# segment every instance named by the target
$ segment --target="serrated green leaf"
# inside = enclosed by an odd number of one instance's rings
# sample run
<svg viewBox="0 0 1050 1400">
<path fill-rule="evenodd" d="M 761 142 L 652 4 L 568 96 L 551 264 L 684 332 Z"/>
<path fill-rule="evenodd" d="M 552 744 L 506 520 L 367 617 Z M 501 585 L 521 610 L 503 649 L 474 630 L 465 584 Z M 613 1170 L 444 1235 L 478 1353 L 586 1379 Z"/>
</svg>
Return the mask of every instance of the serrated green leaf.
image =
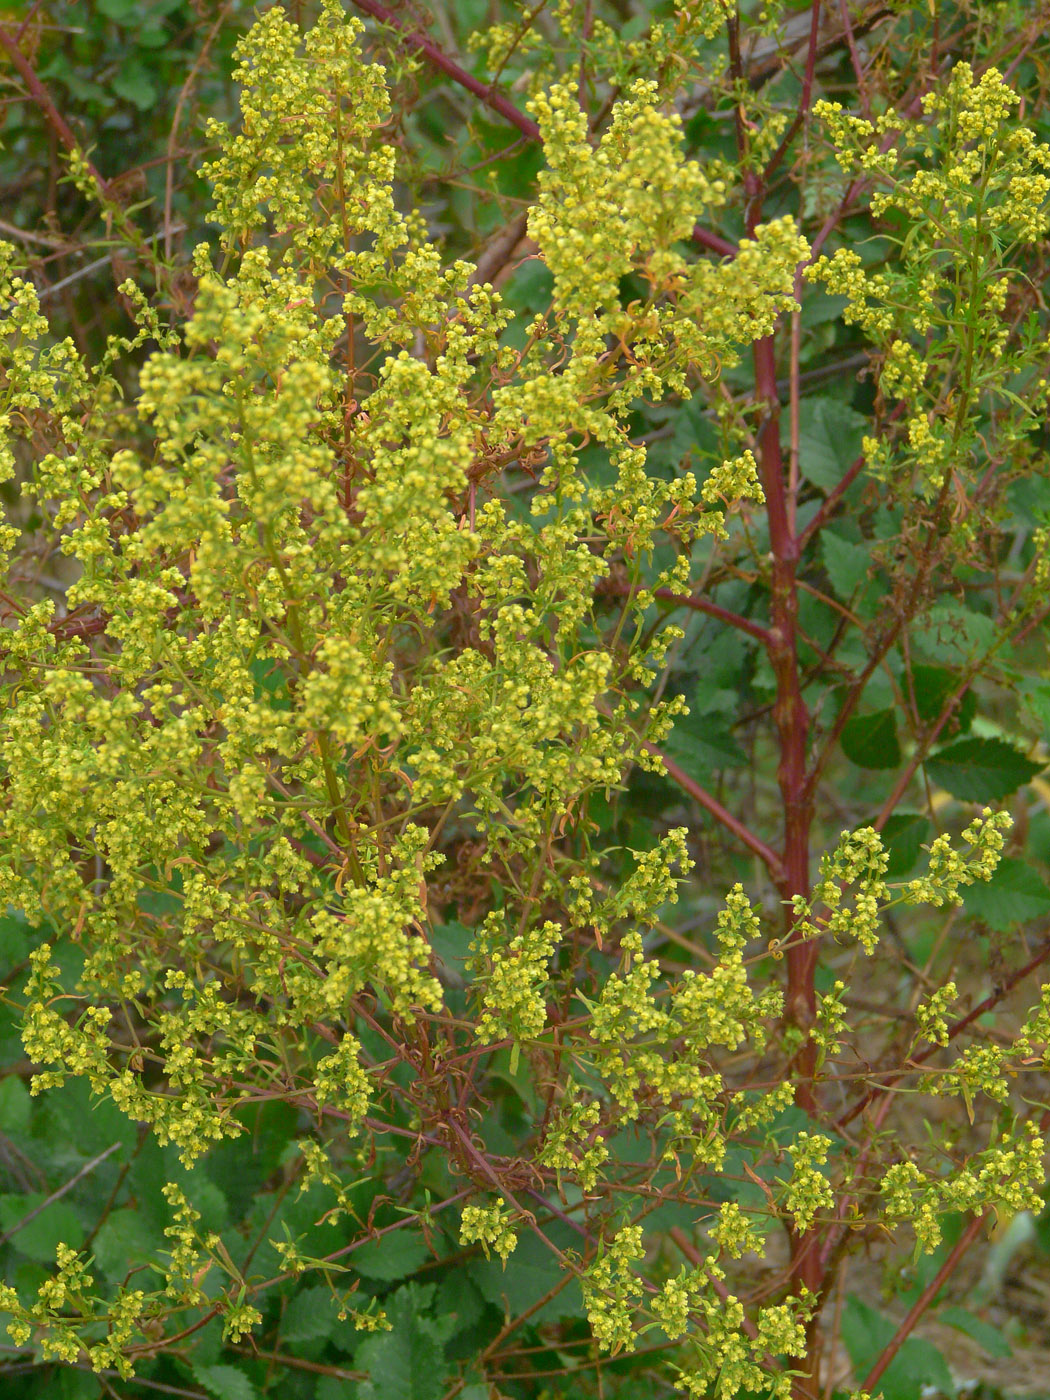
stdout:
<svg viewBox="0 0 1050 1400">
<path fill-rule="evenodd" d="M 664 746 L 665 752 L 691 774 L 709 773 L 746 765 L 748 757 L 733 737 L 722 715 L 691 713 L 678 719 Z"/>
<path fill-rule="evenodd" d="M 911 627 L 912 646 L 930 661 L 951 665 L 959 665 L 990 650 L 996 639 L 997 628 L 994 619 L 950 601 L 939 603 Z"/>
<path fill-rule="evenodd" d="M 826 492 L 835 487 L 861 452 L 862 439 L 868 428 L 868 420 L 838 400 L 819 395 L 802 400 L 799 415 L 799 459 L 801 472 L 807 479 Z M 786 413 L 783 417 L 783 430 L 786 436 L 788 429 Z"/>
<path fill-rule="evenodd" d="M 968 738 L 938 751 L 926 760 L 926 769 L 931 781 L 961 801 L 988 802 L 1008 796 L 1041 771 L 1045 765 L 1032 761 L 1006 741 L 996 738 Z"/>
<path fill-rule="evenodd" d="M 967 912 L 997 931 L 1006 931 L 1015 924 L 1042 917 L 1050 912 L 1050 888 L 1034 869 L 1024 861 L 1013 859 L 1002 859 L 991 880 L 968 887 L 964 892 L 964 904 Z"/>
<path fill-rule="evenodd" d="M 283 1343 L 308 1342 L 329 1335 L 338 1320 L 337 1316 L 339 1305 L 329 1288 L 323 1284 L 317 1284 L 303 1289 L 292 1298 L 281 1319 L 280 1334 Z"/>
<path fill-rule="evenodd" d="M 844 726 L 840 740 L 841 748 L 848 759 L 859 767 L 876 770 L 892 768 L 901 762 L 901 752 L 896 729 L 896 714 L 891 708 L 871 714 L 853 716 Z"/>
<path fill-rule="evenodd" d="M 865 545 L 852 543 L 827 530 L 821 533 L 821 544 L 824 566 L 838 598 L 847 603 L 866 578 L 871 561 L 869 549 Z"/>
<path fill-rule="evenodd" d="M 406 1278 L 417 1270 L 431 1256 L 422 1237 L 403 1229 L 394 1231 L 355 1250 L 348 1260 L 352 1269 L 363 1276 L 386 1282 L 393 1282 Z"/>
<path fill-rule="evenodd" d="M 468 1270 L 460 1268 L 450 1272 L 440 1284 L 437 1296 L 437 1308 L 443 1315 L 455 1320 L 456 1331 L 461 1331 L 474 1325 L 484 1313 L 485 1303 L 472 1279 Z"/>
<path fill-rule="evenodd" d="M 446 1387 L 447 1365 L 444 1358 L 444 1330 L 435 1318 L 427 1315 L 433 1301 L 434 1287 L 409 1284 L 397 1291 L 383 1306 L 392 1327 L 391 1331 L 370 1335 L 357 1350 L 354 1360 L 355 1369 L 365 1369 L 369 1378 L 359 1386 L 360 1400 L 440 1400 Z"/>
<path fill-rule="evenodd" d="M 99 1269 L 111 1282 L 123 1279 L 131 1269 L 150 1260 L 164 1243 L 163 1237 L 152 1229 L 141 1211 L 131 1208 L 124 1208 L 111 1213 L 99 1228 L 91 1248 Z"/>
<path fill-rule="evenodd" d="M 1031 683 L 1020 690 L 1019 697 L 1029 713 L 1040 727 L 1044 737 L 1050 734 L 1050 682 L 1042 681 Z"/>
<path fill-rule="evenodd" d="M 198 1383 L 217 1400 L 257 1400 L 258 1392 L 248 1377 L 239 1368 L 225 1364 L 206 1365 L 193 1366 L 193 1374 Z"/>
<path fill-rule="evenodd" d="M 888 818 L 881 830 L 882 841 L 888 854 L 887 877 L 894 880 L 910 872 L 918 860 L 923 843 L 927 841 L 931 833 L 931 823 L 925 815 L 920 813 L 897 812 Z"/>
<path fill-rule="evenodd" d="M 554 1288 L 565 1275 L 560 1262 L 541 1241 L 532 1235 L 523 1235 L 505 1270 L 500 1259 L 478 1260 L 472 1266 L 471 1275 L 485 1299 L 506 1315 L 516 1316 L 532 1307 Z M 553 1321 L 560 1317 L 577 1316 L 582 1312 L 582 1297 L 579 1283 L 574 1279 L 547 1302 L 531 1317 L 533 1322 Z M 568 1247 L 570 1239 L 563 1245 L 558 1241 L 556 1229 L 546 1231 L 562 1249 Z"/>
<path fill-rule="evenodd" d="M 29 1215 L 47 1199 L 42 1193 L 0 1195 L 0 1234 L 11 1234 L 10 1246 L 22 1255 L 39 1263 L 54 1264 L 57 1246 L 63 1242 L 76 1250 L 82 1243 L 85 1233 L 81 1220 L 72 1206 L 61 1200 L 52 1203 L 23 1225 Z"/>
<path fill-rule="evenodd" d="M 932 724 L 939 719 L 949 698 L 958 688 L 960 679 L 957 673 L 947 668 L 917 664 L 911 668 L 911 686 L 917 713 L 921 723 Z M 941 741 L 968 731 L 976 713 L 976 698 L 972 690 L 967 690 L 959 702 L 945 729 L 941 731 Z"/>
</svg>

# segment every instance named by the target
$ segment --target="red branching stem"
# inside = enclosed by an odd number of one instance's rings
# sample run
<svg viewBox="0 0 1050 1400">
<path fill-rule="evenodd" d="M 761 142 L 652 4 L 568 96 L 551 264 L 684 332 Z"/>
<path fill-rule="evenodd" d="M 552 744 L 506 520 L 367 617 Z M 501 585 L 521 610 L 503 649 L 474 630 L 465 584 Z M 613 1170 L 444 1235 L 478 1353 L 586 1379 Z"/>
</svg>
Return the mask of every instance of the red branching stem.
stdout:
<svg viewBox="0 0 1050 1400">
<path fill-rule="evenodd" d="M 809 111 L 817 57 L 821 14 L 821 0 L 814 0 L 811 15 L 811 24 L 803 82 L 796 114 L 775 151 L 766 166 L 763 175 L 763 184 L 767 185 L 782 162 L 787 151 L 804 122 Z"/>
<path fill-rule="evenodd" d="M 866 76 L 857 45 L 849 10 L 847 0 L 839 0 L 839 9 L 843 30 L 856 80 L 858 97 L 863 115 L 870 118 L 870 105 L 867 89 Z"/>
<path fill-rule="evenodd" d="M 946 1281 L 950 1278 L 962 1257 L 970 1248 L 992 1213 L 990 1206 L 979 1216 L 972 1220 L 934 1277 L 923 1291 L 865 1378 L 861 1387 L 864 1392 L 870 1393 L 891 1363 L 903 1344 L 929 1307 Z"/>
<path fill-rule="evenodd" d="M 753 346 L 757 394 L 766 414 L 757 437 L 760 470 L 766 501 L 772 556 L 771 623 L 766 644 L 777 685 L 774 715 L 782 751 L 777 775 L 784 807 L 783 898 L 809 894 L 809 835 L 813 812 L 812 799 L 806 784 L 806 752 L 808 737 L 808 715 L 801 691 L 797 649 L 798 587 L 795 574 L 800 551 L 789 522 L 783 457 L 779 437 L 779 408 L 772 337 L 767 337 Z M 812 942 L 794 946 L 788 953 L 788 1011 L 802 1025 L 810 1025 L 815 1006 L 812 972 L 817 952 Z"/>
<path fill-rule="evenodd" d="M 660 758 L 668 775 L 686 792 L 764 862 L 774 882 L 779 885 L 784 878 L 780 857 L 704 788 L 693 779 L 678 765 L 653 744 L 645 742 L 642 747 L 649 753 Z"/>
<path fill-rule="evenodd" d="M 55 105 L 47 89 L 37 75 L 30 62 L 21 51 L 16 40 L 4 25 L 0 24 L 0 44 L 23 81 L 30 96 L 42 112 L 47 122 L 61 143 L 71 153 L 80 151 L 81 147 L 75 135 Z M 104 197 L 109 195 L 109 184 L 88 158 L 83 157 L 85 166 Z"/>
<path fill-rule="evenodd" d="M 738 246 L 707 229 L 699 223 L 694 226 L 691 236 L 694 242 L 723 256 L 735 257 L 739 251 Z"/>
<path fill-rule="evenodd" d="M 764 644 L 769 643 L 769 633 L 767 629 L 752 620 L 723 608 L 698 594 L 683 595 L 666 588 L 658 588 L 653 591 L 653 597 L 707 614 L 753 637 Z M 620 596 L 631 596 L 640 591 L 642 587 L 628 584 L 620 584 L 609 581 L 601 585 L 600 592 Z"/>
<path fill-rule="evenodd" d="M 780 878 L 776 882 L 785 906 L 785 933 L 791 934 L 793 896 L 809 897 L 810 836 L 814 810 L 813 795 L 806 782 L 806 758 L 809 736 L 809 718 L 802 694 L 798 649 L 798 584 L 796 574 L 801 551 L 789 510 L 789 482 L 780 442 L 780 410 L 773 334 L 752 345 L 756 402 L 764 416 L 756 433 L 756 454 L 765 497 L 772 563 L 769 636 L 766 648 L 777 685 L 773 713 L 781 751 L 777 775 L 784 815 Z M 816 1020 L 815 974 L 820 950 L 817 941 L 788 940 L 785 1010 L 786 1019 L 806 1033 Z M 794 1287 L 821 1297 L 826 1281 L 819 1250 L 819 1230 L 791 1234 L 790 1273 Z M 736 114 L 737 154 L 745 170 L 746 236 L 752 239 L 761 217 L 767 187 L 764 178 L 749 168 L 750 143 L 745 114 L 738 103 Z M 796 1103 L 810 1114 L 816 1113 L 816 1047 L 808 1036 L 793 1063 Z M 819 1369 L 820 1341 L 817 1314 L 808 1325 L 800 1372 L 791 1389 L 795 1397 L 807 1395 Z M 742 80 L 738 18 L 726 22 L 731 74 L 738 83 Z M 815 0 L 812 33 L 818 22 L 819 0 Z"/>
<path fill-rule="evenodd" d="M 1050 959 L 1050 941 L 1046 941 L 1037 953 L 1022 966 L 1000 981 L 992 992 L 947 1028 L 949 1044 L 971 1025 L 994 1009 L 1012 992 L 1015 987 L 1039 967 Z M 890 1092 L 895 1084 L 926 1062 L 934 1055 L 938 1047 L 930 1044 L 925 1050 L 910 1057 L 905 1068 L 880 1074 L 877 1083 L 868 1088 L 859 1100 L 836 1121 L 835 1130 L 841 1132 L 877 1098 Z"/>
<path fill-rule="evenodd" d="M 470 74 L 446 54 L 427 36 L 409 28 L 405 22 L 376 0 L 352 0 L 356 7 L 383 24 L 397 31 L 405 44 L 423 53 L 431 64 L 443 72 L 514 126 L 532 141 L 541 141 L 539 126 L 506 98 Z"/>
<path fill-rule="evenodd" d="M 804 549 L 810 539 L 826 525 L 842 497 L 863 469 L 866 461 L 866 454 L 860 454 L 844 475 L 831 490 L 815 514 L 799 535 L 800 549 Z"/>
</svg>

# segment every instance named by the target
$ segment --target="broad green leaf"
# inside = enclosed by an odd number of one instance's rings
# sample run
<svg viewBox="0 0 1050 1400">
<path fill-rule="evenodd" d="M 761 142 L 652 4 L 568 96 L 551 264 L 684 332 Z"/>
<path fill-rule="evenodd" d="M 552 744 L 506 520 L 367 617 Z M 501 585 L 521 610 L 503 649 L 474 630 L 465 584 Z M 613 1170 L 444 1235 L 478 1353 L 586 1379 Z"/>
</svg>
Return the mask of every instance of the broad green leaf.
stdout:
<svg viewBox="0 0 1050 1400">
<path fill-rule="evenodd" d="M 998 1358 L 1005 1358 L 1012 1355 L 1011 1349 L 1005 1338 L 1002 1329 L 981 1320 L 963 1308 L 956 1306 L 947 1306 L 937 1313 L 938 1320 L 955 1328 L 971 1338 L 990 1356 Z"/>
<path fill-rule="evenodd" d="M 802 475 L 826 492 L 836 486 L 859 455 L 864 434 L 868 428 L 868 420 L 838 400 L 819 395 L 802 400 L 799 416 L 800 442 L 799 461 Z M 787 414 L 782 416 L 782 431 L 786 435 L 788 431 Z"/>
<path fill-rule="evenodd" d="M 560 1262 L 535 1235 L 523 1234 L 505 1269 L 500 1258 L 479 1259 L 472 1266 L 471 1275 L 484 1297 L 504 1315 L 516 1316 L 535 1305 L 564 1278 L 564 1270 Z M 574 1279 L 531 1316 L 534 1323 L 553 1321 L 561 1317 L 579 1316 L 582 1312 L 582 1297 L 578 1282 Z M 567 1249 L 576 1242 L 553 1226 L 545 1232 L 559 1248 Z"/>
<path fill-rule="evenodd" d="M 9 1246 L 26 1257 L 40 1263 L 54 1264 L 57 1246 L 64 1243 L 75 1249 L 83 1242 L 85 1231 L 78 1214 L 66 1201 L 59 1200 L 45 1207 L 40 1213 L 23 1225 L 23 1221 L 47 1199 L 42 1193 L 0 1195 L 0 1235 L 14 1231 Z"/>
<path fill-rule="evenodd" d="M 445 1329 L 439 1321 L 428 1314 L 435 1290 L 432 1286 L 423 1287 L 409 1284 L 400 1289 L 382 1305 L 393 1330 L 371 1335 L 362 1343 L 354 1357 L 355 1369 L 367 1370 L 369 1378 L 358 1387 L 362 1400 L 439 1400 L 446 1388 L 448 1368 L 444 1358 Z"/>
<path fill-rule="evenodd" d="M 431 1256 L 422 1237 L 401 1228 L 366 1244 L 349 1255 L 346 1261 L 354 1271 L 366 1277 L 386 1282 L 394 1282 L 407 1277 L 413 1273 Z"/>
<path fill-rule="evenodd" d="M 26 960 L 30 947 L 30 932 L 28 922 L 22 914 L 9 906 L 4 914 L 0 915 L 0 968 L 4 969 L 3 980 L 5 984 L 9 984 L 11 967 Z"/>
<path fill-rule="evenodd" d="M 149 26 L 137 31 L 134 37 L 135 47 L 141 49 L 155 49 L 164 47 L 169 40 L 169 35 L 161 26 Z"/>
<path fill-rule="evenodd" d="M 149 110 L 157 101 L 157 90 L 148 73 L 140 64 L 134 64 L 119 72 L 112 79 L 113 89 L 116 93 L 141 111 Z"/>
<path fill-rule="evenodd" d="M 1019 696 L 1026 709 L 1040 727 L 1044 737 L 1050 735 L 1050 681 L 1030 682 L 1019 690 Z"/>
<path fill-rule="evenodd" d="M 165 1243 L 163 1236 L 151 1228 L 148 1220 L 140 1210 L 129 1207 L 112 1212 L 99 1228 L 91 1247 L 99 1270 L 111 1281 L 122 1280 L 131 1269 L 150 1260 Z"/>
<path fill-rule="evenodd" d="M 670 445 L 670 460 L 676 464 L 689 455 L 694 470 L 719 458 L 720 454 L 718 433 L 710 418 L 706 415 L 704 400 L 698 395 L 681 407 L 675 415 L 675 428 Z"/>
<path fill-rule="evenodd" d="M 32 1111 L 32 1101 L 28 1090 L 20 1078 L 14 1074 L 8 1074 L 0 1080 L 0 1131 L 7 1134 L 22 1134 L 28 1130 Z"/>
<path fill-rule="evenodd" d="M 849 303 L 849 298 L 843 295 L 826 293 L 822 295 L 810 295 L 803 299 L 801 314 L 802 327 L 808 328 L 836 321 L 840 318 L 843 310 Z M 809 8 L 807 4 L 794 6 L 794 8 Z"/>
<path fill-rule="evenodd" d="M 724 716 L 717 714 L 703 714 L 692 712 L 688 715 L 679 718 L 664 745 L 665 752 L 691 775 L 713 772 L 746 765 L 747 756 L 733 737 Z"/>
<path fill-rule="evenodd" d="M 975 612 L 954 601 L 946 601 L 937 604 L 920 620 L 913 624 L 911 631 L 911 642 L 928 660 L 948 665 L 960 665 L 989 651 L 995 643 L 997 632 L 995 621 L 987 615 Z"/>
<path fill-rule="evenodd" d="M 939 718 L 949 697 L 957 690 L 960 678 L 957 673 L 945 668 L 916 663 L 911 669 L 911 687 L 919 719 L 925 724 L 935 723 Z M 972 690 L 967 690 L 957 705 L 951 718 L 940 736 L 942 741 L 968 731 L 976 713 L 976 697 Z"/>
<path fill-rule="evenodd" d="M 918 860 L 923 843 L 929 839 L 932 830 L 930 820 L 922 813 L 897 812 L 888 818 L 881 831 L 881 836 L 889 858 L 886 873 L 887 877 L 892 879 L 901 877 L 911 871 Z"/>
<path fill-rule="evenodd" d="M 956 1395 L 956 1387 L 945 1357 L 930 1341 L 910 1337 L 903 1344 L 879 1382 L 878 1389 L 884 1400 L 914 1400 L 930 1392 L 941 1396 L 952 1397 Z"/>
<path fill-rule="evenodd" d="M 896 729 L 896 714 L 891 708 L 866 715 L 855 715 L 844 726 L 840 740 L 842 750 L 850 761 L 862 768 L 879 770 L 896 767 L 901 762 L 901 752 Z"/>
<path fill-rule="evenodd" d="M 984 802 L 998 800 L 1014 792 L 1042 770 L 1045 765 L 1032 761 L 1006 741 L 996 738 L 967 738 L 938 751 L 926 761 L 926 769 L 931 781 L 961 801 Z"/>
<path fill-rule="evenodd" d="M 1050 887 L 1027 862 L 1015 859 L 1002 859 L 991 880 L 968 887 L 964 892 L 964 904 L 967 912 L 997 931 L 1006 931 L 1015 924 L 1043 917 L 1050 912 Z"/>
<path fill-rule="evenodd" d="M 950 1397 L 957 1393 L 947 1364 L 939 1351 L 928 1342 L 909 1337 L 904 1343 L 879 1382 L 878 1389 L 885 1400 L 917 1400 L 926 1385 L 933 1387 Z M 851 1294 L 844 1305 L 841 1323 L 842 1337 L 852 1364 L 855 1382 L 859 1385 L 896 1333 L 898 1324 Z"/>
<path fill-rule="evenodd" d="M 225 1364 L 199 1365 L 193 1368 L 193 1374 L 198 1383 L 216 1400 L 256 1400 L 258 1393 L 251 1381 L 239 1368 Z"/>
<path fill-rule="evenodd" d="M 485 1302 L 472 1279 L 470 1271 L 464 1268 L 456 1268 L 446 1275 L 439 1286 L 437 1296 L 437 1309 L 444 1315 L 455 1320 L 457 1332 L 464 1330 L 479 1321 L 485 1311 Z"/>
<path fill-rule="evenodd" d="M 837 596 L 842 601 L 848 603 L 860 585 L 866 580 L 871 561 L 870 551 L 867 546 L 850 542 L 829 531 L 822 531 L 821 544 L 824 566 Z"/>
<path fill-rule="evenodd" d="M 466 964 L 471 955 L 469 945 L 475 933 L 456 921 L 434 926 L 430 934 L 430 944 L 436 959 L 440 965 L 439 969 L 454 986 L 463 986 L 471 979 Z"/>
<path fill-rule="evenodd" d="M 305 1287 L 291 1299 L 281 1318 L 280 1334 L 283 1343 L 308 1342 L 329 1335 L 337 1321 L 339 1305 L 330 1288 L 322 1283 Z"/>
<path fill-rule="evenodd" d="M 852 1364 L 855 1377 L 862 1378 L 871 1367 L 894 1336 L 895 1326 L 890 1319 L 854 1295 L 849 1295 L 843 1307 L 841 1322 L 841 1335 Z"/>
<path fill-rule="evenodd" d="M 299 1128 L 299 1114 L 295 1108 L 277 1099 L 239 1108 L 234 1115 L 246 1130 L 237 1137 L 225 1140 L 209 1151 L 205 1168 L 207 1174 L 234 1206 L 234 1213 L 239 1217 L 247 1212 L 250 1198 L 278 1168 Z"/>
</svg>

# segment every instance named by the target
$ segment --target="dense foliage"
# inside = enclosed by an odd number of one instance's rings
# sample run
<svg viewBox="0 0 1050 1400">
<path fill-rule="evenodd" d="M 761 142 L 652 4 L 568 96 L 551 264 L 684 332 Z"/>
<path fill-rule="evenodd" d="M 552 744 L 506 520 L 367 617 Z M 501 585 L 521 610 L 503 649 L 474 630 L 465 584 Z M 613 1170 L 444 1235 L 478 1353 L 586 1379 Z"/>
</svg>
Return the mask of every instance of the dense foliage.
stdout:
<svg viewBox="0 0 1050 1400">
<path fill-rule="evenodd" d="M 0 1187 L 4 1383 L 12 1394 L 475 1400 L 562 1396 L 955 1394 L 950 1357 L 912 1334 L 989 1228 L 1043 1210 L 1050 1022 L 1047 807 L 1050 323 L 1041 289 L 1050 229 L 1045 34 L 1024 5 L 480 2 L 389 13 L 373 0 L 269 7 L 112 1 L 0 14 L 8 103 L 0 174 L 12 220 L 0 225 L 3 620 Z M 897 1310 L 849 1286 L 857 1256 L 883 1264 Z M 973 1308 L 944 1314 L 989 1349 L 1004 1345 Z"/>
</svg>

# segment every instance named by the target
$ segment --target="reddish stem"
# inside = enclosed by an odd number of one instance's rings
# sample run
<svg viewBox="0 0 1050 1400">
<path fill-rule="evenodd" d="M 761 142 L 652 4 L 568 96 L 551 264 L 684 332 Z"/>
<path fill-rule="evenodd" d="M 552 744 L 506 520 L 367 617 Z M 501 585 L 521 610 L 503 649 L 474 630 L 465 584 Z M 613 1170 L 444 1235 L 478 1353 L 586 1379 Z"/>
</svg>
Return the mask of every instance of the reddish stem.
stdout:
<svg viewBox="0 0 1050 1400">
<path fill-rule="evenodd" d="M 784 878 L 781 860 L 773 849 L 769 847 L 671 759 L 654 745 L 644 741 L 642 746 L 648 753 L 660 757 L 667 773 L 681 788 L 691 796 L 765 863 L 772 879 L 779 885 Z"/>
<path fill-rule="evenodd" d="M 920 1295 L 893 1337 L 865 1378 L 861 1387 L 864 1392 L 870 1393 L 891 1363 L 904 1343 L 973 1242 L 992 1213 L 989 1207 L 982 1214 L 971 1221 L 935 1276 Z"/>
<path fill-rule="evenodd" d="M 70 153 L 78 152 L 82 149 L 73 132 L 53 102 L 48 91 L 40 80 L 30 62 L 21 51 L 16 40 L 4 25 L 0 24 L 0 45 L 6 52 L 12 64 L 25 84 L 30 96 L 40 109 L 53 132 Z M 108 198 L 110 194 L 108 183 L 88 158 L 83 156 L 85 166 L 104 197 Z"/>
<path fill-rule="evenodd" d="M 768 629 L 743 616 L 723 608 L 698 594 L 683 595 L 666 588 L 653 589 L 653 597 L 709 615 L 736 629 L 745 632 L 767 646 L 771 638 Z M 600 585 L 599 592 L 607 595 L 630 596 L 642 590 L 641 586 L 606 581 Z"/>
<path fill-rule="evenodd" d="M 405 44 L 423 53 L 431 64 L 451 77 L 455 82 L 502 116 L 532 141 L 540 142 L 541 135 L 538 125 L 523 113 L 509 100 L 470 74 L 446 54 L 426 35 L 409 28 L 405 22 L 376 0 L 352 0 L 356 7 L 383 24 L 397 31 Z"/>
</svg>

